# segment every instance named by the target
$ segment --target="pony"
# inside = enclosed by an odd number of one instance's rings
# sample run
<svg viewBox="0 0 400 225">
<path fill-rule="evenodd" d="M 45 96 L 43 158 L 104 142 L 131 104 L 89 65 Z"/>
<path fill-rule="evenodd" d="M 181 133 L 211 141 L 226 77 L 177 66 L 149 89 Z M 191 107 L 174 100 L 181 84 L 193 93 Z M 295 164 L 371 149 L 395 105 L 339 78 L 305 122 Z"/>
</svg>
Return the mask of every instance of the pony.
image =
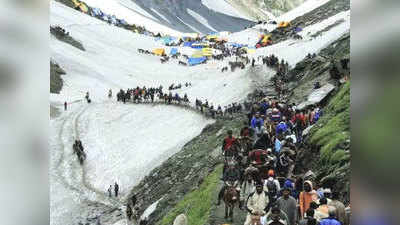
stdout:
<svg viewBox="0 0 400 225">
<path fill-rule="evenodd" d="M 226 220 L 229 216 L 230 217 L 230 221 L 233 222 L 233 210 L 235 207 L 236 203 L 238 203 L 240 197 L 235 185 L 230 182 L 228 182 L 228 185 L 224 193 L 223 199 L 225 206 L 225 218 Z"/>
</svg>

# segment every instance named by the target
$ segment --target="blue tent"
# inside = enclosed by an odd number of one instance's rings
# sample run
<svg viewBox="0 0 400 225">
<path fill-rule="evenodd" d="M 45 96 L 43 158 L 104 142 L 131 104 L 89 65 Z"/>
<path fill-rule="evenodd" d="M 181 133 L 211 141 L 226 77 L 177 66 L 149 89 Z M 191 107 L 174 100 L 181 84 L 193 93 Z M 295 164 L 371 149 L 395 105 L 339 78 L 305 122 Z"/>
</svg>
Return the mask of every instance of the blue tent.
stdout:
<svg viewBox="0 0 400 225">
<path fill-rule="evenodd" d="M 191 66 L 203 63 L 203 62 L 208 58 L 204 56 L 202 57 L 196 58 L 192 58 L 192 57 L 188 59 L 188 64 Z"/>
<path fill-rule="evenodd" d="M 295 30 L 293 31 L 297 32 L 301 32 L 303 29 L 299 27 L 297 27 L 293 29 Z"/>
<path fill-rule="evenodd" d="M 176 41 L 178 39 L 174 37 L 165 37 L 161 39 L 163 40 L 161 41 L 163 41 L 165 45 L 170 44 Z"/>
<path fill-rule="evenodd" d="M 120 24 L 124 25 L 128 25 L 128 24 L 124 19 L 120 19 L 119 22 Z"/>
<path fill-rule="evenodd" d="M 178 53 L 178 49 L 176 48 L 171 48 L 170 55 L 176 55 Z"/>
<path fill-rule="evenodd" d="M 187 47 L 191 47 L 194 42 L 184 42 L 184 45 L 182 46 Z"/>
<path fill-rule="evenodd" d="M 197 49 L 201 49 L 205 47 L 204 46 L 199 44 L 200 45 L 193 45 L 192 43 L 191 48 Z"/>
<path fill-rule="evenodd" d="M 247 45 L 235 43 L 230 43 L 231 46 L 239 48 L 243 47 L 247 47 Z"/>
</svg>

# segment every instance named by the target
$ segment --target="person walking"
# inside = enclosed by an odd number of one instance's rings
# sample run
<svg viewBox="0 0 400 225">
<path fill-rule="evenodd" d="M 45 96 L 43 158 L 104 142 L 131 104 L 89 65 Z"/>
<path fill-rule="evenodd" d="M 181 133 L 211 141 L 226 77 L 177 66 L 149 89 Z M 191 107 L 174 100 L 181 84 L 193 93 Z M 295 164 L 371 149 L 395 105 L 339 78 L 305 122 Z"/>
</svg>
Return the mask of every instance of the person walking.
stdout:
<svg viewBox="0 0 400 225">
<path fill-rule="evenodd" d="M 108 188 L 108 192 L 110 199 L 112 196 L 112 185 L 110 185 L 110 187 Z"/>
<path fill-rule="evenodd" d="M 114 187 L 115 197 L 118 197 L 119 186 L 116 181 Z"/>
<path fill-rule="evenodd" d="M 304 218 L 305 213 L 310 207 L 310 203 L 315 201 L 318 200 L 318 196 L 315 190 L 313 190 L 312 182 L 308 180 L 304 182 L 303 187 L 304 187 L 302 192 L 301 192 L 299 196 L 300 214 L 301 212 L 300 218 Z"/>
<path fill-rule="evenodd" d="M 291 191 L 291 190 L 288 186 L 284 187 L 282 194 L 283 194 L 276 202 L 276 203 L 280 210 L 284 212 L 287 216 L 289 221 L 288 225 L 296 225 L 296 221 L 297 215 L 296 217 L 297 207 L 297 203 L 295 199 L 291 196 L 290 197 Z"/>
<path fill-rule="evenodd" d="M 64 102 L 64 110 L 67 111 L 67 102 Z"/>
</svg>

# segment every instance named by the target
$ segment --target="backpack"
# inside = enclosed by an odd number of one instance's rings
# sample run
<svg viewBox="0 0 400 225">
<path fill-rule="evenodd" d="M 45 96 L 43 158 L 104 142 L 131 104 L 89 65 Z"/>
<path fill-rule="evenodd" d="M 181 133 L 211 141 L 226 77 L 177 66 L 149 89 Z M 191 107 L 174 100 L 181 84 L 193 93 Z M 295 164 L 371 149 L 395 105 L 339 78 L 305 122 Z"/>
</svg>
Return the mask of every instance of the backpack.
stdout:
<svg viewBox="0 0 400 225">
<path fill-rule="evenodd" d="M 266 185 L 267 185 L 268 190 L 268 194 L 271 196 L 276 196 L 277 194 L 277 187 L 274 181 L 272 180 L 268 180 Z"/>
</svg>

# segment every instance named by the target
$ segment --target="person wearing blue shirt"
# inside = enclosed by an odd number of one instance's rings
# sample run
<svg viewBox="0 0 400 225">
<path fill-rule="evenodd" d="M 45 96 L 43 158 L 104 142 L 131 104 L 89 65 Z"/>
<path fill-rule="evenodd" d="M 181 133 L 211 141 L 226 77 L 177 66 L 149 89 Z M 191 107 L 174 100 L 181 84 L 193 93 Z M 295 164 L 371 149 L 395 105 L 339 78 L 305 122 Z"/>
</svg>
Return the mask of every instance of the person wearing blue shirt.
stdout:
<svg viewBox="0 0 400 225">
<path fill-rule="evenodd" d="M 264 122 L 262 118 L 260 118 L 260 115 L 258 111 L 252 119 L 251 122 L 251 127 L 254 129 L 256 134 L 261 134 L 262 128 L 264 124 Z"/>
<path fill-rule="evenodd" d="M 342 225 L 341 222 L 336 219 L 336 208 L 331 206 L 329 206 L 328 213 L 329 213 L 329 217 L 321 220 L 319 223 L 319 225 Z"/>
</svg>

